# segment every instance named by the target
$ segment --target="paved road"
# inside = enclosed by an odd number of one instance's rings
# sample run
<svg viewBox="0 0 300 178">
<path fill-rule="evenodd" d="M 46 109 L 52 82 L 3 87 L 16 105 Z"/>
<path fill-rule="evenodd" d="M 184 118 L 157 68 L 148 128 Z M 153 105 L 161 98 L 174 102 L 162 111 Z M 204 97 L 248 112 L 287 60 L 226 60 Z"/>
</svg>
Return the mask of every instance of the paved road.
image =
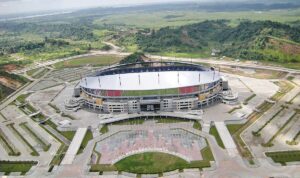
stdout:
<svg viewBox="0 0 300 178">
<path fill-rule="evenodd" d="M 232 66 L 245 67 L 257 69 L 266 69 L 280 71 L 293 73 L 300 74 L 300 70 L 291 69 L 282 67 L 270 66 L 251 63 L 240 62 L 232 61 L 219 60 L 204 58 L 197 58 L 193 59 L 189 58 L 178 58 L 161 56 L 153 55 L 146 55 L 149 57 L 153 59 L 160 60 L 169 60 L 173 61 L 194 62 L 204 63 L 211 64 L 219 65 Z"/>
<path fill-rule="evenodd" d="M 146 56 L 153 59 L 160 60 L 169 60 L 173 61 L 194 62 L 205 63 L 219 65 L 245 67 L 257 69 L 266 69 L 280 71 L 292 73 L 300 74 L 300 70 L 290 69 L 282 67 L 270 66 L 263 65 L 251 63 L 238 62 L 234 61 L 217 60 L 205 58 L 193 58 L 195 59 L 187 58 L 178 58 L 162 56 L 153 55 L 147 54 Z M 132 53 L 125 52 L 121 52 L 121 48 L 113 44 L 108 42 L 103 42 L 106 44 L 111 46 L 113 48 L 109 51 L 90 51 L 89 53 L 70 57 L 58 59 L 53 60 L 39 63 L 38 62 L 31 66 L 18 70 L 13 71 L 13 73 L 17 74 L 21 74 L 25 72 L 33 69 L 37 69 L 37 68 L 49 66 L 54 64 L 60 62 L 77 58 L 92 56 L 99 55 L 107 55 L 111 54 L 115 55 L 124 56 L 130 55 Z"/>
</svg>

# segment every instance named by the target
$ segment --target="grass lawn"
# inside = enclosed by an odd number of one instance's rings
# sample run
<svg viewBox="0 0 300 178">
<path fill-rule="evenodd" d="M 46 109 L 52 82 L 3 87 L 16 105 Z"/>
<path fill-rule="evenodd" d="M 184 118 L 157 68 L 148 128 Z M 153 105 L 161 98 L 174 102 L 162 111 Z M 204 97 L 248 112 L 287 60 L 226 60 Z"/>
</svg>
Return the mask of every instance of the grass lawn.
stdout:
<svg viewBox="0 0 300 178">
<path fill-rule="evenodd" d="M 183 118 L 155 118 L 156 121 L 157 119 L 157 123 L 173 123 L 184 122 L 188 122 L 191 121 Z"/>
<path fill-rule="evenodd" d="M 41 69 L 39 68 L 35 69 L 33 69 L 26 72 L 28 74 L 26 75 L 33 76 L 33 74 L 37 72 L 37 71 Z"/>
<path fill-rule="evenodd" d="M 7 175 L 12 172 L 21 172 L 22 174 L 23 175 L 31 169 L 31 167 L 37 164 L 37 162 L 33 161 L 0 161 L 0 172 L 5 172 L 5 175 Z"/>
<path fill-rule="evenodd" d="M 82 153 L 84 149 L 87 145 L 89 141 L 93 139 L 93 135 L 91 131 L 89 129 L 86 133 L 86 134 L 82 142 L 77 154 L 78 154 Z"/>
<path fill-rule="evenodd" d="M 47 120 L 44 124 L 48 125 L 61 134 L 66 138 L 71 141 L 73 138 L 75 134 L 75 131 L 60 131 L 57 129 L 57 125 L 50 120 Z"/>
<path fill-rule="evenodd" d="M 212 126 L 210 129 L 209 133 L 214 136 L 218 144 L 221 148 L 225 149 L 224 145 L 217 130 L 215 126 Z"/>
<path fill-rule="evenodd" d="M 202 127 L 199 121 L 194 121 L 193 128 L 201 131 L 202 129 Z"/>
<path fill-rule="evenodd" d="M 271 157 L 274 162 L 279 163 L 283 165 L 286 165 L 287 162 L 293 162 L 300 161 L 300 151 L 298 150 L 296 151 L 292 151 L 276 152 L 268 152 L 267 151 L 266 156 Z"/>
<path fill-rule="evenodd" d="M 49 69 L 44 68 L 42 71 L 33 76 L 32 77 L 36 79 L 40 78 L 46 74 L 49 70 Z"/>
<path fill-rule="evenodd" d="M 71 141 L 73 138 L 76 132 L 74 131 L 62 131 L 64 132 L 60 132 L 64 137 Z"/>
<path fill-rule="evenodd" d="M 121 121 L 115 122 L 114 121 L 113 125 L 137 125 L 142 124 L 144 123 L 144 119 L 146 118 L 135 118 L 131 119 Z"/>
<path fill-rule="evenodd" d="M 109 130 L 107 125 L 103 125 L 101 129 L 100 128 L 100 133 L 104 134 L 108 132 Z"/>
<path fill-rule="evenodd" d="M 31 94 L 23 94 L 19 96 L 15 99 L 21 103 L 25 103 L 26 98 Z"/>
<path fill-rule="evenodd" d="M 55 64 L 54 66 L 59 69 L 63 68 L 72 67 L 79 67 L 84 66 L 88 64 L 94 66 L 101 66 L 110 65 L 118 62 L 123 58 L 115 55 L 102 55 L 100 56 L 91 56 L 79 58 L 74 59 L 61 62 Z"/>
<path fill-rule="evenodd" d="M 237 132 L 243 125 L 244 124 L 229 124 L 231 125 L 227 125 L 228 131 L 229 131 L 231 135 Z"/>
<path fill-rule="evenodd" d="M 138 154 L 130 156 L 120 161 L 115 164 L 116 168 L 120 171 L 126 171 L 134 173 L 160 173 L 177 169 L 182 169 L 189 166 L 188 165 L 189 163 L 182 159 L 178 157 L 169 154 L 163 153 L 152 152 L 148 152 L 146 153 Z"/>
<path fill-rule="evenodd" d="M 50 163 L 50 165 L 59 165 L 64 157 L 66 150 L 67 152 L 68 147 L 69 146 L 67 146 L 61 142 L 61 145 L 53 158 Z"/>
<path fill-rule="evenodd" d="M 243 103 L 245 105 L 247 105 L 249 101 L 255 97 L 256 95 L 257 94 L 252 94 L 252 95 L 245 99 Z"/>
</svg>

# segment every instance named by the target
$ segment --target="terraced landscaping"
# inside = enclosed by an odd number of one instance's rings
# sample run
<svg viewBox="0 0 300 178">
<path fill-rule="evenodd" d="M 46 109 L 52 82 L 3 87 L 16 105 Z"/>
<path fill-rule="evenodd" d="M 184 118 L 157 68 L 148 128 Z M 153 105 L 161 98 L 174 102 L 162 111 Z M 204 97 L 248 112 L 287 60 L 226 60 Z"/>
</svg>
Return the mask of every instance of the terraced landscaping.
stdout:
<svg viewBox="0 0 300 178">
<path fill-rule="evenodd" d="M 278 101 L 287 93 L 291 91 L 294 87 L 290 82 L 286 81 L 281 81 L 277 82 L 273 82 L 280 87 L 279 91 L 274 95 L 271 98 L 271 100 Z"/>
<path fill-rule="evenodd" d="M 266 147 L 270 147 L 273 146 L 273 143 L 272 143 L 275 139 L 281 132 L 293 119 L 298 113 L 299 112 L 295 112 L 292 116 L 288 118 L 288 119 L 277 131 L 271 138 L 271 139 L 267 141 L 268 142 L 262 144 L 262 146 Z"/>
<path fill-rule="evenodd" d="M 8 125 L 7 126 L 16 136 L 20 140 L 31 150 L 31 153 L 29 153 L 33 156 L 39 156 L 39 154 L 36 150 L 23 136 L 14 126 L 14 123 Z"/>
<path fill-rule="evenodd" d="M 263 103 L 259 106 L 256 108 L 261 112 L 258 112 L 254 111 L 253 113 L 248 116 L 247 121 L 245 124 L 233 127 L 229 129 L 230 133 L 231 133 L 234 140 L 241 155 L 248 160 L 250 164 L 253 164 L 253 156 L 252 154 L 244 142 L 241 137 L 241 133 L 258 119 L 268 110 L 275 104 L 270 103 L 265 101 L 264 103 Z"/>
<path fill-rule="evenodd" d="M 36 165 L 38 163 L 35 161 L 0 161 L 0 172 L 4 172 L 6 176 L 13 172 L 21 172 L 21 175 L 23 175 L 30 170 L 32 166 Z"/>
<path fill-rule="evenodd" d="M 0 143 L 7 152 L 9 156 L 18 156 L 22 154 L 19 151 L 9 139 L 5 134 L 1 128 L 0 131 Z"/>
<path fill-rule="evenodd" d="M 297 151 L 291 151 L 275 152 L 268 152 L 267 151 L 266 156 L 271 157 L 274 162 L 279 163 L 282 165 L 286 165 L 286 163 L 300 161 L 300 152 L 299 150 Z"/>
<path fill-rule="evenodd" d="M 40 145 L 41 145 L 43 149 L 45 152 L 49 150 L 51 146 L 51 144 L 46 142 L 44 139 L 39 136 L 39 134 L 38 134 L 25 122 L 26 123 L 21 123 L 20 126 L 22 128 L 28 133 L 29 133 L 34 140 Z"/>
<path fill-rule="evenodd" d="M 280 107 L 282 108 L 272 116 L 265 124 L 256 131 L 252 131 L 252 134 L 255 136 L 260 136 L 260 131 L 264 129 L 278 114 L 284 109 L 284 107 Z"/>
</svg>

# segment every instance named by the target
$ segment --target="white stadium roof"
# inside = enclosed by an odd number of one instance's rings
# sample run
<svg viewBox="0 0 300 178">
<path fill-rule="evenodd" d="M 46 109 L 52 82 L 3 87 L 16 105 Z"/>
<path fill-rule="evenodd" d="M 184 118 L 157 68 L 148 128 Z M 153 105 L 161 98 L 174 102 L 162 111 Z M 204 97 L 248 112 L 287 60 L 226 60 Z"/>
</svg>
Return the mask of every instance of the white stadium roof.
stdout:
<svg viewBox="0 0 300 178">
<path fill-rule="evenodd" d="M 99 76 L 87 77 L 81 80 L 80 85 L 83 87 L 91 89 L 112 90 L 148 90 L 163 89 L 184 87 L 188 86 L 192 86 L 209 83 L 219 80 L 220 76 L 219 72 L 215 71 L 163 71 L 161 72 L 151 72 L 131 73 L 119 74 Z M 198 79 L 200 74 L 200 80 Z"/>
</svg>

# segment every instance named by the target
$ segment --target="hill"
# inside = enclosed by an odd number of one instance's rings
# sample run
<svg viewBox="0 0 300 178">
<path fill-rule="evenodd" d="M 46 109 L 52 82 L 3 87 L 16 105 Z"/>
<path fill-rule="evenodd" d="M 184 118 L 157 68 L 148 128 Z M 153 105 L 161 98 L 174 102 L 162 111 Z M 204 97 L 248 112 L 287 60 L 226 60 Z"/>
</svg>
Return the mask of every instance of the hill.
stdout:
<svg viewBox="0 0 300 178">
<path fill-rule="evenodd" d="M 229 22 L 225 20 L 219 20 L 215 21 L 206 21 L 190 25 L 182 26 L 178 28 L 169 28 L 171 27 L 162 28 L 156 31 L 153 30 L 149 33 L 137 33 L 137 42 L 140 49 L 146 52 L 155 53 L 205 53 L 209 54 L 212 49 L 219 52 L 218 54 L 236 58 L 259 60 L 263 60 L 284 63 L 289 62 L 293 63 L 300 62 L 300 32 L 298 27 L 271 21 L 255 21 L 257 22 L 243 21 L 238 25 L 233 27 L 228 24 Z"/>
</svg>

